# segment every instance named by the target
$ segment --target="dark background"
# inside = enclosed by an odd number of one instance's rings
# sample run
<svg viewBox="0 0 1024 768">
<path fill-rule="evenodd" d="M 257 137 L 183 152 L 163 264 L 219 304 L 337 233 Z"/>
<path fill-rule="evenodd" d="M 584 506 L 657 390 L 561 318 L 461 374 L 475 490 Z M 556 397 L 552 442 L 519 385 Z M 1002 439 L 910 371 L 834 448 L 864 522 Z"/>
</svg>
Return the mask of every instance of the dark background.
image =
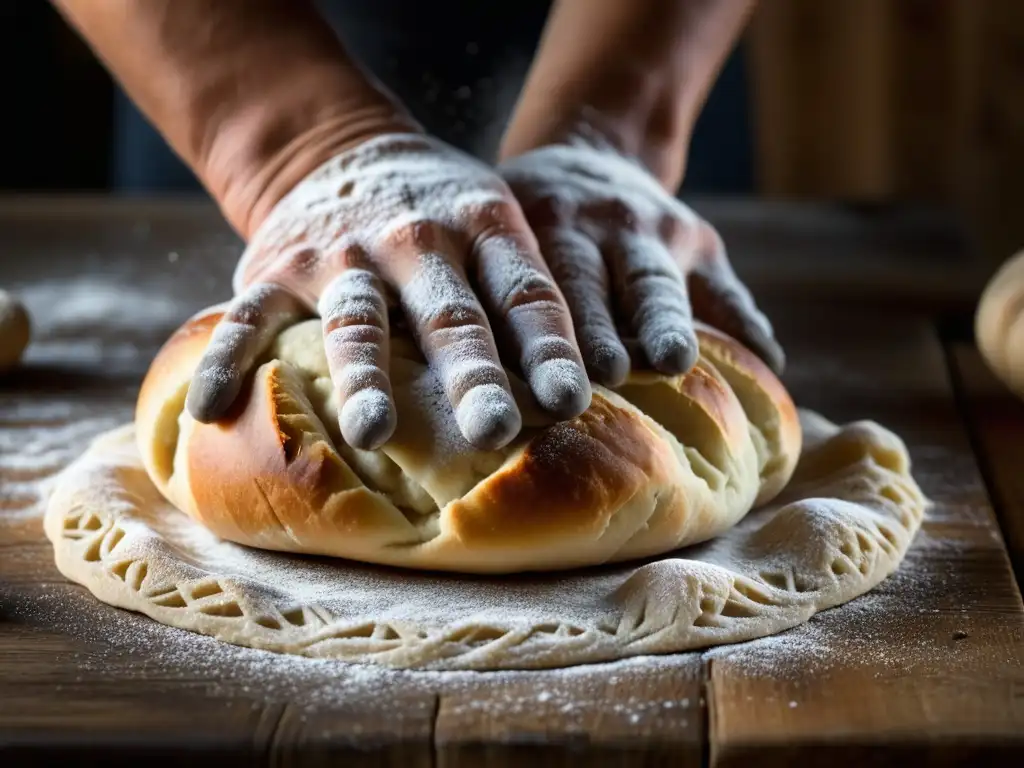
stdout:
<svg viewBox="0 0 1024 768">
<path fill-rule="evenodd" d="M 939 208 L 965 224 L 980 257 L 997 264 L 1024 243 L 1024 1 L 1001 0 L 762 0 L 745 36 L 717 82 L 693 138 L 684 192 L 835 201 L 876 206 L 924 205 Z M 0 4 L 0 86 L 2 93 L 0 192 L 98 191 L 125 194 L 197 191 L 195 183 L 45 0 L 6 0 Z M 538 0 L 487 3 L 476 0 L 323 0 L 322 5 L 350 49 L 405 100 L 425 126 L 453 143 L 489 159 L 528 65 L 549 4 Z"/>
<path fill-rule="evenodd" d="M 0 122 L 0 137 L 10 150 L 7 162 L 0 165 L 0 189 L 11 191 L 102 190 L 128 194 L 158 191 L 199 192 L 197 182 L 45 0 L 9 0 L 0 7 L 0 61 L 8 118 Z M 446 140 L 483 157 L 492 155 L 533 53 L 548 11 L 548 3 L 531 0 L 500 6 L 468 0 L 435 3 L 397 0 L 332 0 L 319 4 L 350 50 L 395 91 L 429 130 Z M 726 65 L 696 132 L 686 189 L 743 194 L 753 192 L 753 167 L 746 71 L 741 46 Z"/>
</svg>

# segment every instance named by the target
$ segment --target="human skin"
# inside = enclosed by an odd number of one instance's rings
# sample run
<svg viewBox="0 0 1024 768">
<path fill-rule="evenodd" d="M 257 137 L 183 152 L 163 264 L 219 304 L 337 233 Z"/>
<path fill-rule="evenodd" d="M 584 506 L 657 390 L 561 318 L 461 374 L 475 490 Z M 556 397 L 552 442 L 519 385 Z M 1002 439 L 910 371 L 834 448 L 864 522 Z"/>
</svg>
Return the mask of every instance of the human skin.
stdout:
<svg viewBox="0 0 1024 768">
<path fill-rule="evenodd" d="M 697 354 L 687 282 L 703 286 L 706 313 L 779 365 L 769 327 L 729 268 L 717 234 L 669 195 L 682 178 L 689 132 L 705 95 L 750 9 L 748 0 L 562 0 L 556 3 L 538 56 L 502 148 L 503 166 L 496 171 L 427 136 L 399 102 L 353 60 L 308 1 L 282 0 L 53 0 L 205 186 L 248 245 L 235 279 L 236 296 L 199 367 L 189 393 L 188 410 L 201 421 L 221 419 L 236 397 L 246 374 L 277 331 L 303 314 L 320 313 L 346 441 L 373 449 L 389 438 L 396 418 L 388 380 L 388 307 L 400 305 L 429 363 L 444 385 L 466 439 L 483 449 L 503 445 L 514 437 L 521 422 L 498 351 L 514 357 L 539 404 L 558 418 L 574 417 L 590 404 L 589 376 L 608 385 L 622 380 L 631 362 L 620 335 L 639 340 L 638 354 L 665 374 L 688 371 Z M 558 154 L 548 173 L 539 173 L 536 152 Z M 620 297 L 608 291 L 609 272 L 623 278 Z M 560 197 L 576 202 L 566 212 L 550 202 Z"/>
</svg>

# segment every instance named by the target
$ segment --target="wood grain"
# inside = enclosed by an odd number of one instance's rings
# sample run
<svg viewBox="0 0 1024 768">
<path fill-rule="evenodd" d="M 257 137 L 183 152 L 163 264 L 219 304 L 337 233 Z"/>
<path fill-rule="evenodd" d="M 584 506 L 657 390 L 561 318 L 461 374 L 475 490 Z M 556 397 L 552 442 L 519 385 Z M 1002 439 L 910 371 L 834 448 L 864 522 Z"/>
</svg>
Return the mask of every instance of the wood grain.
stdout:
<svg viewBox="0 0 1024 768">
<path fill-rule="evenodd" d="M 889 0 L 835 0 L 827 4 L 806 0 L 777 0 L 759 5 L 749 32 L 760 193 L 771 195 L 798 195 L 857 200 L 884 200 L 892 190 L 894 169 L 891 127 L 893 108 L 889 84 L 893 67 L 893 3 Z"/>
<path fill-rule="evenodd" d="M 899 304 L 924 311 L 970 311 L 991 271 L 976 264 L 967 251 L 964 231 L 944 210 L 910 206 L 891 208 L 695 197 L 686 202 L 718 228 L 727 244 L 734 268 L 758 297 L 785 300 L 815 298 L 881 305 Z M 180 307 L 184 316 L 230 295 L 230 275 L 243 246 L 209 203 L 189 200 L 111 200 L 100 197 L 0 197 L 0 231 L 6 252 L 19 257 L 3 260 L 0 281 L 10 289 L 38 281 L 40 268 L 62 277 L 103 274 L 130 282 L 145 290 L 159 288 Z M 161 329 L 153 329 L 144 340 L 154 346 L 159 345 Z M 167 323 L 167 333 L 179 323 Z"/>
<path fill-rule="evenodd" d="M 712 655 L 709 678 L 712 766 L 788 765 L 798 756 L 801 765 L 852 765 L 863 761 L 938 765 L 977 764 L 1011 753 L 1024 755 L 1024 613 L 1002 539 L 982 484 L 955 403 L 942 346 L 931 325 L 915 316 L 857 316 L 814 320 L 814 329 L 793 335 L 790 345 L 797 362 L 787 379 L 797 401 L 844 420 L 871 416 L 893 429 L 906 440 L 914 462 L 914 473 L 934 505 L 900 572 L 864 598 L 822 615 L 778 639 Z"/>
<path fill-rule="evenodd" d="M 634 766 L 671 765 L 683 768 L 700 767 L 705 743 L 703 687 L 699 654 L 684 654 L 673 657 L 670 663 L 633 662 L 611 671 L 608 665 L 580 669 L 570 675 L 560 672 L 518 673 L 496 684 L 471 685 L 441 697 L 435 733 L 439 768 L 468 768 L 484 765 L 504 768 L 526 764 L 544 766 L 584 764 Z"/>
<path fill-rule="evenodd" d="M 279 765 L 507 766 L 514 765 L 731 765 L 740 762 L 851 765 L 865 760 L 954 762 L 991 758 L 1020 763 L 1022 614 L 1020 600 L 952 394 L 942 354 L 929 317 L 965 306 L 971 291 L 956 234 L 929 217 L 709 201 L 706 211 L 737 251 L 737 264 L 769 309 L 790 355 L 788 379 L 799 400 L 836 419 L 877 418 L 906 436 L 923 486 L 938 503 L 906 566 L 871 595 L 775 639 L 696 654 L 559 671 L 448 675 L 388 673 L 233 649 L 104 605 L 59 576 L 40 530 L 38 480 L 51 477 L 98 432 L 130 418 L 138 382 L 160 343 L 190 313 L 224 297 L 240 244 L 206 204 L 18 200 L 0 204 L 0 239 L 5 245 L 0 284 L 22 291 L 37 314 L 36 338 L 21 372 L 0 381 L 0 763 Z M 92 293 L 113 285 L 130 311 L 121 316 L 68 322 Z M 928 262 L 944 266 L 927 289 L 910 279 Z M 903 292 L 904 313 L 880 306 Z"/>
<path fill-rule="evenodd" d="M 1019 581 L 1024 573 L 1024 452 L 1024 402 L 1015 396 L 992 374 L 976 348 L 960 342 L 950 347 L 955 379 L 971 428 L 976 450 L 982 462 L 1011 558 Z"/>
</svg>

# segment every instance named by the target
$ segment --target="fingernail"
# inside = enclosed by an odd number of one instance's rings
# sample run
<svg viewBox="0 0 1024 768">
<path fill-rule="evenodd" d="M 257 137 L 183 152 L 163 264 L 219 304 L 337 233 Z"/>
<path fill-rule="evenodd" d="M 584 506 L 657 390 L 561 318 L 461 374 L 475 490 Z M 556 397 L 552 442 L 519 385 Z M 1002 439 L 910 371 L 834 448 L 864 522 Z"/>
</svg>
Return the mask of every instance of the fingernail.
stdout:
<svg viewBox="0 0 1024 768">
<path fill-rule="evenodd" d="M 466 393 L 456 409 L 456 420 L 462 434 L 471 445 L 484 450 L 492 450 L 500 448 L 509 443 L 518 433 L 521 427 L 521 415 L 511 395 L 503 388 L 496 384 L 483 384 L 475 387 Z"/>
<path fill-rule="evenodd" d="M 542 408 L 557 417 L 565 419 L 572 418 L 582 413 L 589 407 L 592 395 L 590 383 L 585 371 L 572 360 L 561 358 L 546 361 L 533 368 L 529 376 L 531 389 Z"/>
<path fill-rule="evenodd" d="M 615 388 L 624 383 L 629 374 L 631 363 L 629 354 L 625 349 L 604 345 L 600 345 L 590 349 L 586 357 L 589 371 L 592 378 L 597 382 L 609 388 Z"/>
<path fill-rule="evenodd" d="M 649 361 L 656 370 L 668 374 L 675 375 L 688 372 L 696 363 L 699 352 L 699 347 L 695 335 L 689 335 L 677 332 L 668 332 L 661 335 L 651 343 L 647 345 Z"/>
<path fill-rule="evenodd" d="M 343 437 L 349 445 L 362 450 L 375 450 L 383 445 L 392 435 L 398 422 L 393 402 L 386 392 L 375 388 L 369 388 L 357 392 L 346 400 L 339 415 L 339 423 Z"/>
<path fill-rule="evenodd" d="M 201 423 L 211 423 L 220 419 L 238 397 L 241 381 L 229 371 L 223 368 L 210 368 L 201 370 L 193 377 L 186 395 L 186 408 L 194 420 Z"/>
</svg>

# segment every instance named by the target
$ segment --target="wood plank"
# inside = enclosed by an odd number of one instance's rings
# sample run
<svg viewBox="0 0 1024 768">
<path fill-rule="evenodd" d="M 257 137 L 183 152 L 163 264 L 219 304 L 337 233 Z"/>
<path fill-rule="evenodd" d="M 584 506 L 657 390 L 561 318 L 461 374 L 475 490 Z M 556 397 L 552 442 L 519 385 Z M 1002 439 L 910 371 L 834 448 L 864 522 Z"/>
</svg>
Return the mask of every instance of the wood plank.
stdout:
<svg viewBox="0 0 1024 768">
<path fill-rule="evenodd" d="M 1024 576 L 1024 473 L 1021 468 L 1024 461 L 1024 404 L 995 377 L 973 345 L 958 342 L 951 349 L 955 381 L 968 417 L 975 448 L 991 493 L 1019 582 Z"/>
<path fill-rule="evenodd" d="M 837 294 L 856 304 L 872 289 L 869 281 L 852 291 L 842 284 L 866 264 L 899 261 L 909 277 L 929 259 L 960 265 L 955 239 L 940 227 L 922 241 L 918 218 L 862 217 L 837 209 L 765 208 L 725 202 L 711 208 L 765 276 L 777 254 L 806 294 L 794 301 L 791 287 L 780 286 L 765 302 L 790 353 L 789 379 L 801 400 L 840 420 L 869 414 L 897 427 L 909 439 L 927 489 L 942 502 L 906 571 L 857 608 L 825 615 L 781 640 L 782 655 L 766 641 L 719 652 L 543 672 L 446 675 L 388 672 L 238 649 L 181 632 L 97 603 L 83 589 L 64 583 L 41 540 L 35 479 L 17 452 L 35 450 L 54 472 L 80 450 L 91 435 L 130 417 L 138 381 L 160 342 L 188 313 L 222 298 L 240 245 L 210 208 L 203 205 L 59 204 L 56 218 L 24 201 L 0 209 L 0 239 L 14 259 L 0 259 L 0 283 L 24 288 L 38 314 L 37 335 L 24 370 L 0 383 L 0 763 L 12 754 L 46 763 L 53 746 L 111 765 L 165 757 L 204 764 L 517 765 L 527 760 L 543 765 L 697 765 L 708 752 L 727 764 L 758 747 L 765 732 L 777 736 L 767 755 L 782 758 L 786 740 L 813 755 L 871 733 L 891 737 L 890 748 L 918 749 L 917 741 L 883 728 L 885 707 L 928 721 L 929 733 L 959 734 L 966 741 L 1004 737 L 1019 693 L 1020 607 L 1016 589 L 997 564 L 1006 561 L 950 401 L 944 372 L 937 377 L 934 342 L 920 320 L 870 308 L 846 317 L 834 305 Z M 118 292 L 130 312 L 75 325 L 61 318 L 60 302 L 83 301 L 102 286 Z M 800 706 L 828 711 L 848 686 L 867 688 L 865 713 L 849 707 L 803 721 Z M 833 251 L 842 255 L 834 270 L 807 267 Z M 700 692 L 706 685 L 712 698 L 712 744 Z M 820 664 L 821 647 L 841 657 L 837 667 Z M 868 617 L 852 630 L 838 625 L 851 613 Z M 949 284 L 945 296 L 959 302 L 963 287 Z M 988 716 L 997 694 L 1006 712 Z M 803 664 L 802 678 L 778 673 Z"/>
<path fill-rule="evenodd" d="M 524 765 L 549 766 L 589 765 L 612 766 L 669 765 L 687 768 L 700 766 L 705 745 L 705 724 L 700 655 L 684 654 L 670 657 L 627 660 L 619 663 L 587 666 L 569 670 L 504 674 L 494 682 L 471 684 L 441 695 L 435 734 L 438 768 L 472 768 L 483 765 L 499 768 Z"/>
<path fill-rule="evenodd" d="M 750 27 L 753 91 L 759 153 L 759 190 L 762 194 L 880 201 L 891 196 L 894 172 L 891 126 L 893 108 L 891 66 L 893 55 L 893 3 L 888 0 L 834 0 L 826 4 L 809 0 L 777 0 L 759 5 Z"/>
<path fill-rule="evenodd" d="M 137 765 L 139 760 L 204 765 L 277 765 L 316 766 L 332 764 L 417 767 L 433 765 L 432 731 L 437 695 L 423 686 L 397 686 L 361 687 L 351 696 L 323 692 L 345 682 L 346 666 L 238 649 L 155 624 L 151 620 L 97 603 L 84 589 L 64 583 L 45 585 L 12 584 L 0 577 L 0 664 L 0 763 L 51 765 L 65 757 L 73 764 Z"/>
<path fill-rule="evenodd" d="M 946 211 L 910 207 L 895 209 L 695 197 L 686 201 L 716 226 L 724 238 L 737 271 L 758 297 L 801 301 L 809 297 L 887 305 L 895 303 L 924 310 L 970 311 L 989 275 L 989 269 L 974 262 L 966 251 L 964 234 Z M 85 273 L 137 291 L 158 289 L 179 305 L 184 316 L 230 295 L 230 275 L 243 246 L 210 204 L 193 200 L 123 200 L 76 196 L 50 198 L 0 197 L 0 237 L 13 258 L 4 261 L 0 284 L 15 290 L 37 282 L 42 258 L 55 278 L 63 281 Z M 155 345 L 181 321 L 176 315 L 158 328 L 152 318 L 129 339 Z"/>
<path fill-rule="evenodd" d="M 790 765 L 798 757 L 801 765 L 905 764 L 945 765 L 1024 757 L 1024 612 L 1002 540 L 955 406 L 941 343 L 930 324 L 920 318 L 865 314 L 853 316 L 786 317 L 780 329 L 792 356 L 787 379 L 797 401 L 840 419 L 875 418 L 903 436 L 910 448 L 917 478 L 935 504 L 901 570 L 872 593 L 844 607 L 820 614 L 806 625 L 778 637 L 708 654 L 711 760 L 713 766 Z"/>
</svg>

